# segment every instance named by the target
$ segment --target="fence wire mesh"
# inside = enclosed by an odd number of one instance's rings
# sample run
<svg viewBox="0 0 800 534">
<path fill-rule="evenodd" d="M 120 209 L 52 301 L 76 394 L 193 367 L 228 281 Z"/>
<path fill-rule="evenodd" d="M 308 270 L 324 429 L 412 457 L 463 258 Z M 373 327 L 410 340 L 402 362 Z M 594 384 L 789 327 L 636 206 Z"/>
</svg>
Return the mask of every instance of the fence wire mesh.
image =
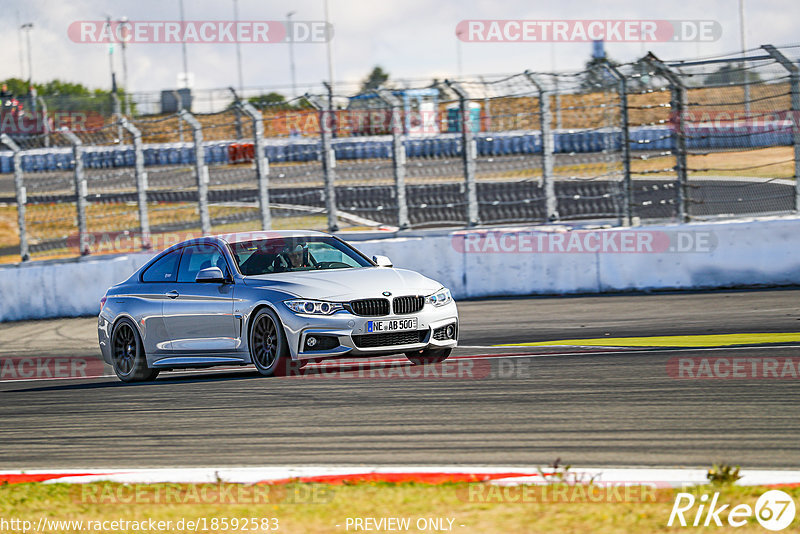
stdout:
<svg viewBox="0 0 800 534">
<path fill-rule="evenodd" d="M 202 233 L 198 203 L 198 182 L 193 162 L 195 153 L 191 126 L 176 113 L 158 117 L 141 119 L 132 121 L 133 126 L 141 132 L 145 170 L 145 184 L 151 239 L 156 247 L 166 245 L 175 237 Z"/>
<path fill-rule="evenodd" d="M 500 79 L 473 81 L 460 84 L 470 97 L 470 118 L 467 122 L 476 132 L 476 186 L 479 208 L 479 220 L 484 223 L 497 223 L 527 221 L 545 221 L 547 217 L 542 167 L 541 108 L 541 94 L 532 76 L 520 74 Z M 452 126 L 453 104 L 449 104 L 448 129 L 461 130 L 463 120 Z"/>
<path fill-rule="evenodd" d="M 792 143 L 792 126 L 798 118 L 792 113 L 790 72 L 773 57 L 760 49 L 745 54 L 752 59 L 720 58 L 726 63 L 675 64 L 674 68 L 687 88 L 686 106 L 680 118 L 680 131 L 687 144 L 687 205 L 689 217 L 697 218 L 751 215 L 774 213 L 788 213 L 794 209 L 794 182 L 795 164 Z"/>
<path fill-rule="evenodd" d="M 438 222 L 425 217 L 429 205 L 437 205 L 444 215 L 443 219 L 451 224 L 512 220 L 515 208 L 525 207 L 528 200 L 527 187 L 515 187 L 531 177 L 530 165 L 518 157 L 517 150 L 510 147 L 509 141 L 524 139 L 525 117 L 536 113 L 536 108 L 524 100 L 532 85 L 523 75 L 490 81 L 480 80 L 453 81 L 437 87 L 439 94 L 437 129 L 447 141 L 439 148 L 439 162 L 425 161 L 429 171 L 438 166 L 438 183 L 427 185 L 428 198 L 424 204 L 417 204 L 413 207 L 419 211 L 411 221 L 418 224 Z M 477 210 L 470 210 L 470 182 L 474 182 L 474 191 Z M 523 103 L 523 108 L 512 112 L 516 99 Z M 437 202 L 435 196 L 441 196 L 445 202 Z M 474 165 L 470 166 L 469 161 L 473 157 Z"/>
<path fill-rule="evenodd" d="M 673 219 L 679 217 L 677 197 L 679 186 L 676 170 L 676 155 L 674 139 L 672 96 L 668 80 L 647 61 L 640 61 L 618 67 L 626 81 L 626 91 L 630 156 L 631 188 L 631 215 L 642 220 L 651 219 Z"/>
<path fill-rule="evenodd" d="M 339 217 L 355 226 L 374 227 L 383 226 L 397 226 L 398 206 L 391 146 L 391 139 L 393 114 L 391 103 L 376 92 L 369 92 L 353 97 L 334 95 L 332 101 L 340 107 L 332 117 L 331 132 L 335 137 L 330 141 L 336 157 L 336 181 L 335 185 L 338 213 Z M 399 114 L 397 118 L 401 120 L 402 110 L 397 110 Z"/>
<path fill-rule="evenodd" d="M 59 132 L 49 134 L 38 134 L 17 137 L 14 142 L 21 150 L 21 165 L 24 170 L 24 189 L 25 207 L 23 220 L 29 248 L 28 252 L 31 259 L 50 257 L 74 256 L 78 252 L 77 243 L 72 243 L 70 238 L 75 236 L 77 225 L 73 151 L 69 140 Z M 18 247 L 20 232 L 18 224 L 14 244 L 4 240 L 3 248 L 15 256 L 19 257 Z M 14 174 L 2 174 L 0 179 L 4 182 L 3 190 L 14 194 Z M 16 201 L 13 195 L 9 200 Z M 15 223 L 17 214 L 14 209 Z"/>
<path fill-rule="evenodd" d="M 554 102 L 551 106 L 555 108 L 551 119 L 555 124 L 555 162 L 556 190 L 559 218 L 563 220 L 594 218 L 622 219 L 623 215 L 624 191 L 622 118 L 623 108 L 620 82 L 610 66 L 599 65 L 594 68 L 577 74 L 550 77 L 549 84 L 556 95 L 550 97 Z"/>
<path fill-rule="evenodd" d="M 253 125 L 239 108 L 231 106 L 224 111 L 210 114 L 195 115 L 202 127 L 202 135 L 204 143 L 204 155 L 208 176 L 208 199 L 210 224 L 213 232 L 232 232 L 249 229 L 258 224 L 259 219 L 257 185 L 257 177 L 254 167 L 253 134 Z"/>
<path fill-rule="evenodd" d="M 320 113 L 304 96 L 285 102 L 256 105 L 257 110 L 261 113 L 265 140 L 265 150 L 269 164 L 269 195 L 271 212 L 273 219 L 272 225 L 274 229 L 301 228 L 325 230 L 327 225 L 320 127 Z M 323 99 L 322 95 L 310 98 Z"/>
</svg>

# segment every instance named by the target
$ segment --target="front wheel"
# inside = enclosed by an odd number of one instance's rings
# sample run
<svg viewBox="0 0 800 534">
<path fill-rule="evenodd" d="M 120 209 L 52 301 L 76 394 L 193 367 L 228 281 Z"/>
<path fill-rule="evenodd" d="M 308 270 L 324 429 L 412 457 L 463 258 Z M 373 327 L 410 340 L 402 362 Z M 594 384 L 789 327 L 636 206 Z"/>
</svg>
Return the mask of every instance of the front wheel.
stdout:
<svg viewBox="0 0 800 534">
<path fill-rule="evenodd" d="M 124 382 L 137 382 L 155 380 L 160 370 L 148 368 L 142 342 L 137 329 L 133 322 L 126 318 L 122 318 L 114 327 L 111 340 L 113 368 L 119 379 Z"/>
<path fill-rule="evenodd" d="M 252 361 L 260 374 L 264 376 L 284 375 L 290 363 L 287 341 L 280 321 L 275 313 L 266 307 L 258 312 L 253 320 L 250 338 L 250 352 Z"/>
<path fill-rule="evenodd" d="M 450 355 L 452 349 L 448 348 L 444 349 L 431 349 L 427 349 L 405 353 L 406 356 L 413 365 L 426 365 L 440 363 L 447 359 Z"/>
</svg>

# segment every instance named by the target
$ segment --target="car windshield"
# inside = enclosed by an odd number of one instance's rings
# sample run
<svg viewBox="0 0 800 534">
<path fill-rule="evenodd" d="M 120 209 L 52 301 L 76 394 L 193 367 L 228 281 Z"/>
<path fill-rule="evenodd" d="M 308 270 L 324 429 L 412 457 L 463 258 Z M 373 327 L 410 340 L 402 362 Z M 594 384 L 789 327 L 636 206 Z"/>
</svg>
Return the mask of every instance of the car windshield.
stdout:
<svg viewBox="0 0 800 534">
<path fill-rule="evenodd" d="M 365 267 L 372 265 L 367 259 L 346 244 L 335 238 L 321 237 L 278 238 L 255 240 L 230 244 L 232 255 L 241 273 L 246 276 L 278 273 Z"/>
</svg>

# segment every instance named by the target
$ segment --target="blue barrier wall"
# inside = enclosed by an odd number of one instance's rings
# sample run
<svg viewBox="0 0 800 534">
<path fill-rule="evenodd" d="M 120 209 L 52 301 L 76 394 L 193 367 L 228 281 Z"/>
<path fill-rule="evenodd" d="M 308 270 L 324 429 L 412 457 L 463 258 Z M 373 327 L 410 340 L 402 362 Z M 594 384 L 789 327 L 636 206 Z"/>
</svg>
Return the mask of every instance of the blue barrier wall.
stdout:
<svg viewBox="0 0 800 534">
<path fill-rule="evenodd" d="M 696 127 L 686 132 L 688 149 L 752 148 L 792 144 L 791 128 L 777 127 L 772 130 L 751 131 L 746 128 L 732 126 L 723 131 L 717 126 L 713 131 Z M 570 130 L 554 132 L 554 152 L 559 153 L 588 153 L 606 150 L 619 151 L 622 143 L 622 133 L 617 130 Z M 541 153 L 542 148 L 540 132 L 476 133 L 478 156 L 498 156 Z M 333 144 L 337 159 L 387 159 L 391 157 L 391 138 L 387 136 L 334 139 Z M 433 136 L 405 139 L 406 157 L 458 157 L 461 152 L 461 135 L 445 133 Z M 265 156 L 272 162 L 305 162 L 318 160 L 319 142 L 300 140 L 290 142 L 266 139 Z M 21 165 L 25 172 L 73 169 L 72 150 L 67 147 L 24 151 Z M 190 143 L 144 145 L 145 166 L 176 165 L 188 165 L 194 162 L 194 151 Z M 133 149 L 129 146 L 117 147 L 85 147 L 84 166 L 92 169 L 134 166 Z M 630 128 L 631 150 L 670 150 L 673 145 L 672 129 L 663 126 Z M 205 143 L 205 159 L 207 163 L 228 163 L 228 146 L 236 141 L 220 141 Z M 0 152 L 0 173 L 14 172 L 11 151 Z"/>
</svg>

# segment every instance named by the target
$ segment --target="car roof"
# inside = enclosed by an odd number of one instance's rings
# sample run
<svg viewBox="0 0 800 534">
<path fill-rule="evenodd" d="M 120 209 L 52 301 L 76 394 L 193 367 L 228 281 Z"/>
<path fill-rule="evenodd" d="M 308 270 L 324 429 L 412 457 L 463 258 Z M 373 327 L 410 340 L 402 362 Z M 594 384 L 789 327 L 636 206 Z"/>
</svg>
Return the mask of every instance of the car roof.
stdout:
<svg viewBox="0 0 800 534">
<path fill-rule="evenodd" d="M 188 245 L 215 243 L 219 245 L 231 244 L 256 240 L 271 239 L 278 239 L 312 237 L 336 237 L 324 232 L 311 230 L 288 230 L 276 231 L 270 230 L 266 231 L 262 230 L 257 231 L 210 235 L 189 239 L 174 244 L 156 254 L 131 276 L 131 279 L 140 277 L 142 273 L 148 269 L 151 265 L 167 254 Z"/>
<path fill-rule="evenodd" d="M 269 230 L 267 231 L 258 231 L 223 234 L 212 236 L 226 243 L 236 243 L 256 240 L 288 238 L 313 237 L 330 236 L 323 232 L 308 230 L 289 230 L 277 231 Z"/>
</svg>

